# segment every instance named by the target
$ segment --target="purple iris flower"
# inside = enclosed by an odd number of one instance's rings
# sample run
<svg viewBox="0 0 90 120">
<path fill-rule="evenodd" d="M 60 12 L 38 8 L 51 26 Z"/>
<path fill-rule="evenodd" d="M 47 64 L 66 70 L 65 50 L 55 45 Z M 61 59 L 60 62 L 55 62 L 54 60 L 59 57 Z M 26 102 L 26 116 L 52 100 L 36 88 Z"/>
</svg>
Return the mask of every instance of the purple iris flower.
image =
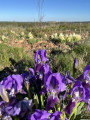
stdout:
<svg viewBox="0 0 90 120">
<path fill-rule="evenodd" d="M 50 120 L 68 120 L 66 117 L 65 119 L 62 117 L 64 117 L 62 113 L 63 112 L 57 111 L 56 112 L 51 114 L 50 119 Z"/>
<path fill-rule="evenodd" d="M 86 85 L 86 82 L 82 82 L 82 81 L 77 81 L 74 86 L 71 92 L 71 94 L 73 98 L 72 99 L 76 104 L 78 101 L 82 101 L 88 103 L 88 109 L 90 110 L 90 90 L 88 89 L 88 86 Z M 75 107 L 73 106 L 73 107 Z M 86 87 L 87 86 L 87 87 Z M 74 103 L 73 103 L 74 104 Z"/>
<path fill-rule="evenodd" d="M 24 79 L 28 77 L 29 76 L 29 72 L 25 72 L 21 74 L 23 78 Z"/>
<path fill-rule="evenodd" d="M 87 80 L 85 81 L 90 83 L 90 73 L 89 75 L 90 69 L 90 65 L 87 65 L 84 69 L 84 79 Z"/>
<path fill-rule="evenodd" d="M 35 54 L 35 59 L 34 57 L 35 63 L 40 63 L 41 61 L 44 62 L 48 61 L 48 58 L 46 56 L 46 50 L 37 50 Z"/>
<path fill-rule="evenodd" d="M 52 72 L 49 65 L 48 64 L 44 64 L 44 66 L 43 64 L 39 72 L 39 79 L 42 79 L 40 80 L 44 79 L 44 83 L 46 81 L 49 76 Z"/>
<path fill-rule="evenodd" d="M 73 110 L 77 103 L 76 101 L 73 101 L 73 99 L 70 99 L 68 104 L 65 109 L 65 111 L 67 114 L 71 114 Z"/>
<path fill-rule="evenodd" d="M 45 82 L 45 86 L 48 92 L 49 92 L 53 95 L 59 94 L 58 93 L 66 90 L 66 88 L 64 76 L 59 73 L 53 73 L 51 74 L 50 74 L 48 78 Z"/>
<path fill-rule="evenodd" d="M 67 71 L 66 70 L 65 77 L 66 84 L 71 84 L 75 82 L 75 79 L 72 77 L 71 77 L 69 72 Z"/>
<path fill-rule="evenodd" d="M 34 81 L 35 81 L 35 76 L 36 78 L 34 70 L 35 69 L 29 68 L 29 72 L 26 72 L 22 74 L 22 76 L 24 80 L 24 84 L 28 91 L 30 89 L 28 88 L 32 86 Z"/>
<path fill-rule="evenodd" d="M 78 66 L 78 61 L 76 57 L 74 60 L 74 66 L 73 66 L 76 70 Z"/>
<path fill-rule="evenodd" d="M 55 104 L 59 101 L 59 98 L 56 96 L 55 95 L 53 99 L 53 96 L 52 95 L 48 97 L 47 102 L 46 109 L 48 110 L 53 109 Z"/>
<path fill-rule="evenodd" d="M 46 56 L 46 50 L 40 50 L 36 51 L 36 52 L 34 60 L 35 58 L 35 64 L 36 72 L 40 73 L 41 73 L 40 75 L 42 76 L 42 73 L 40 72 L 42 70 L 40 69 L 44 69 L 42 67 L 48 60 L 48 58 Z"/>
<path fill-rule="evenodd" d="M 3 101 L 0 102 L 0 105 L 2 116 L 3 117 L 7 118 L 7 116 L 12 116 L 19 115 L 20 111 L 19 104 L 18 106 L 15 96 L 14 98 L 10 98 L 9 103 L 6 103 Z"/>
<path fill-rule="evenodd" d="M 66 86 L 64 82 L 65 82 L 64 76 L 59 73 L 52 73 L 52 75 L 51 73 L 45 82 L 45 86 L 48 93 L 49 92 L 51 95 L 48 97 L 47 102 L 47 110 L 53 109 L 54 105 L 59 101 L 58 96 L 59 93 L 65 91 L 66 91 Z"/>
<path fill-rule="evenodd" d="M 5 112 L 4 105 L 2 109 L 0 106 L 0 119 L 5 120 L 12 120 L 11 116 Z"/>
<path fill-rule="evenodd" d="M 88 89 L 90 92 L 90 74 L 89 76 L 90 69 L 90 65 L 87 65 L 84 69 L 84 73 L 77 78 L 77 80 L 82 82 L 83 87 Z"/>
<path fill-rule="evenodd" d="M 1 82 L 1 83 L 5 88 L 6 90 L 10 91 L 10 95 L 12 96 L 19 92 L 21 92 L 23 87 L 23 77 L 20 75 L 9 75 L 8 77 L 4 78 Z"/>
<path fill-rule="evenodd" d="M 12 120 L 11 117 L 6 110 L 6 106 L 7 108 L 10 102 L 13 102 L 11 101 L 8 103 L 7 103 L 4 101 L 0 101 L 0 118 L 5 119 L 3 120 L 9 120 L 10 117 L 10 120 Z M 10 111 L 9 110 L 9 112 L 10 112 Z M 6 119 L 6 118 L 7 118 L 8 119 Z"/>
<path fill-rule="evenodd" d="M 84 73 L 77 78 L 77 80 L 79 80 L 83 82 L 84 80 L 86 83 L 90 83 L 90 74 L 89 76 L 90 69 L 90 65 L 87 65 L 84 69 Z"/>
<path fill-rule="evenodd" d="M 35 74 L 34 69 L 33 68 L 29 68 L 30 74 L 32 76 L 36 75 Z"/>
<path fill-rule="evenodd" d="M 43 110 L 43 111 L 38 109 L 27 119 L 30 120 L 49 120 L 49 118 L 51 114 L 49 113 L 45 110 Z"/>
<path fill-rule="evenodd" d="M 20 106 L 17 102 L 17 104 L 13 106 L 7 106 L 5 107 L 5 111 L 8 115 L 15 116 L 20 114 L 21 108 L 20 110 Z"/>
<path fill-rule="evenodd" d="M 47 79 L 48 75 L 51 73 L 51 69 L 50 68 L 49 63 L 46 63 L 49 61 L 47 57 L 46 56 L 46 50 L 38 50 L 35 55 L 35 67 L 37 74 L 37 76 L 40 80 Z"/>
<path fill-rule="evenodd" d="M 84 87 L 85 91 L 85 95 L 86 95 L 85 99 L 86 103 L 90 104 L 89 99 L 90 101 L 89 97 L 90 99 L 90 74 L 89 76 L 90 69 L 90 65 L 87 65 L 84 69 L 84 73 L 76 80 L 78 80 L 82 82 L 82 86 Z"/>
<path fill-rule="evenodd" d="M 73 75 L 75 78 L 75 74 L 77 71 L 78 65 L 78 61 L 76 57 L 74 60 L 73 69 Z"/>
<path fill-rule="evenodd" d="M 89 76 L 90 69 L 90 65 L 87 65 L 84 69 L 84 73 L 77 78 L 77 80 L 79 80 L 83 82 L 83 81 L 89 84 L 90 82 L 90 74 Z"/>
<path fill-rule="evenodd" d="M 77 101 L 83 101 L 85 99 L 86 95 L 85 94 L 86 90 L 83 86 L 81 81 L 76 81 L 76 84 L 75 82 L 74 86 L 71 91 L 71 95 L 73 98 L 74 99 Z"/>
<path fill-rule="evenodd" d="M 21 108 L 20 116 L 23 118 L 24 117 L 29 113 L 32 111 L 33 104 L 31 99 L 30 101 L 28 98 L 23 98 L 25 99 L 20 102 Z"/>
<path fill-rule="evenodd" d="M 88 88 L 84 88 L 86 89 L 85 94 L 86 95 L 84 101 L 84 102 L 88 104 L 88 109 L 90 112 L 90 90 L 89 92 Z"/>
<path fill-rule="evenodd" d="M 81 75 L 77 78 L 75 79 L 78 81 L 83 81 L 84 79 L 84 75 L 83 74 Z"/>
<path fill-rule="evenodd" d="M 28 112 L 31 112 L 31 109 L 33 105 L 32 100 L 27 99 L 29 98 L 25 98 L 21 101 L 17 102 L 16 101 L 12 104 L 10 104 L 6 105 L 4 109 L 6 114 L 11 115 L 9 116 L 14 116 L 19 115 L 21 118 L 26 116 L 27 117 L 26 115 L 30 113 Z"/>
<path fill-rule="evenodd" d="M 50 120 L 60 120 L 60 116 L 62 113 L 58 111 L 56 111 L 56 112 L 51 114 Z"/>
</svg>

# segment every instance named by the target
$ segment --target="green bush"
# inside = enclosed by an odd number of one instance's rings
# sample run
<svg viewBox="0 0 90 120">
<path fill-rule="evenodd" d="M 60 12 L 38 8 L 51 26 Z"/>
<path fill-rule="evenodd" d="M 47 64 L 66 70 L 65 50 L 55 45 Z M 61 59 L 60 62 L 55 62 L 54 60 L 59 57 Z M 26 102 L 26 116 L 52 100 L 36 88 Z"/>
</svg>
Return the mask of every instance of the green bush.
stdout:
<svg viewBox="0 0 90 120">
<path fill-rule="evenodd" d="M 82 44 L 79 45 L 74 47 L 73 50 L 76 54 L 84 54 L 85 53 L 86 45 Z"/>
<path fill-rule="evenodd" d="M 35 39 L 28 39 L 28 43 L 31 44 L 33 44 L 37 42 L 37 40 Z"/>
</svg>

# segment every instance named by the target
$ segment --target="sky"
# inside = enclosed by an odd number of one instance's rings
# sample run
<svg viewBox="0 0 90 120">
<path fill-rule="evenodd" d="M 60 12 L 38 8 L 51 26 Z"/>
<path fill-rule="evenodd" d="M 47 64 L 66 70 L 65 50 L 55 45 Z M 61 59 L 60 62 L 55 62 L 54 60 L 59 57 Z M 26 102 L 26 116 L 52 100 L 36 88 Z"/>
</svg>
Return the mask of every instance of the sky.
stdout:
<svg viewBox="0 0 90 120">
<path fill-rule="evenodd" d="M 42 21 L 56 21 L 60 22 L 62 21 L 66 22 L 65 21 L 69 22 L 70 20 L 70 22 L 77 21 L 90 21 L 90 0 L 44 0 L 42 8 L 42 13 L 43 17 Z M 0 21 L 11 21 L 28 22 L 32 22 L 39 21 L 38 15 L 39 11 L 38 6 L 38 0 L 0 0 Z"/>
</svg>

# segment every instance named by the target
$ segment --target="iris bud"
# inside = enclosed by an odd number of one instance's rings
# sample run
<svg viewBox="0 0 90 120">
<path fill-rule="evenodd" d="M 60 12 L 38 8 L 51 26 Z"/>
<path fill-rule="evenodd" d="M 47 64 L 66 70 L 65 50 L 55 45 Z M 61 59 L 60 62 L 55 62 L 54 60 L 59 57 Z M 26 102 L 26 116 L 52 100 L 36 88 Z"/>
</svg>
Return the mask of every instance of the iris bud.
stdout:
<svg viewBox="0 0 90 120">
<path fill-rule="evenodd" d="M 9 98 L 7 94 L 7 92 L 3 86 L 4 85 L 0 85 L 0 95 L 3 100 L 7 102 L 9 102 Z"/>
</svg>

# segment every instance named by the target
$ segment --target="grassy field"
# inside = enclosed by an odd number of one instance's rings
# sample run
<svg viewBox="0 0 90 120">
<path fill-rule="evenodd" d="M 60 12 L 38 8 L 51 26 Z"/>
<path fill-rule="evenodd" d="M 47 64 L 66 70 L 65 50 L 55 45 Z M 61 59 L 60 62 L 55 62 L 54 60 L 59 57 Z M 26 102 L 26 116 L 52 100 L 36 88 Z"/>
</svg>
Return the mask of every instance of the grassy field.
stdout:
<svg viewBox="0 0 90 120">
<path fill-rule="evenodd" d="M 51 67 L 55 70 L 56 68 L 57 70 L 58 62 L 60 64 L 60 68 L 58 68 L 58 70 L 60 70 L 64 73 L 66 68 L 67 70 L 68 66 L 70 70 L 69 64 L 66 64 L 70 62 L 68 60 L 73 61 L 74 57 L 78 55 L 78 59 L 80 60 L 82 59 L 85 64 L 89 63 L 89 57 L 85 56 L 85 52 L 86 53 L 90 54 L 89 51 L 89 44 L 90 40 L 89 39 L 90 33 L 89 35 L 90 29 L 90 24 L 89 22 L 85 23 L 57 23 L 53 22 L 43 23 L 14 23 L 16 22 L 8 23 L 1 22 L 0 25 L 0 70 L 5 69 L 3 68 L 8 67 L 12 64 L 11 63 L 9 59 L 11 58 L 15 60 L 17 62 L 23 59 L 23 60 L 27 61 L 24 63 L 29 64 L 28 61 L 30 61 L 30 60 L 34 54 L 35 50 L 40 49 L 46 49 L 49 55 L 48 55 L 51 61 L 51 63 L 52 65 L 52 61 L 55 59 L 57 59 L 57 64 L 56 62 L 54 66 Z M 50 40 L 50 35 L 52 35 L 54 33 L 70 33 L 74 32 L 80 34 L 84 34 L 88 32 L 88 36 L 86 36 L 84 44 L 75 45 L 74 44 L 72 49 L 70 45 L 69 46 L 65 44 L 64 46 L 52 44 L 52 43 Z M 33 35 L 33 39 L 30 39 L 29 35 L 30 31 Z M 62 62 L 65 57 L 65 63 Z M 48 46 L 46 45 L 50 43 L 50 45 Z M 66 50 L 66 53 L 63 52 L 64 49 L 64 51 Z M 70 48 L 69 50 L 66 49 Z M 85 36 L 86 35 L 82 36 L 85 37 Z M 64 47 L 65 45 L 65 49 Z M 53 59 L 51 59 L 52 57 Z M 45 42 L 47 43 L 44 43 Z M 82 67 L 83 69 L 83 66 Z"/>
<path fill-rule="evenodd" d="M 57 23 L 53 22 L 43 23 L 14 23 L 16 22 L 9 23 L 1 22 L 0 25 L 0 70 L 2 70 L 6 67 L 10 67 L 11 65 L 11 63 L 10 58 L 14 59 L 17 62 L 23 60 L 25 61 L 26 66 L 30 64 L 29 63 L 30 61 L 34 61 L 30 59 L 33 58 L 34 52 L 38 49 L 46 49 L 48 53 L 48 55 L 51 61 L 51 65 L 54 59 L 58 59 L 57 60 L 52 66 L 53 70 L 57 70 L 57 68 L 59 72 L 59 69 L 62 73 L 69 68 L 71 72 L 72 64 L 69 65 L 70 61 L 71 62 L 73 63 L 73 59 L 78 56 L 78 59 L 80 62 L 81 60 L 83 65 L 81 69 L 88 63 L 89 63 L 89 58 L 90 54 L 89 49 L 90 49 L 89 45 L 90 41 L 89 36 L 90 36 L 89 31 L 90 33 L 90 24 L 89 22 L 83 23 Z M 80 34 L 84 34 L 84 40 L 85 38 L 84 45 L 83 43 L 78 45 L 73 45 L 73 47 L 70 47 L 72 46 L 66 44 L 62 45 L 63 44 L 58 45 L 52 44 L 52 42 L 50 40 L 50 35 L 52 35 L 54 33 L 72 33 L 74 32 Z M 31 40 L 29 36 L 30 31 L 33 35 L 33 37 Z M 88 33 L 88 36 L 85 36 L 86 34 L 84 33 Z M 64 58 L 65 60 L 63 64 L 63 62 Z M 50 44 L 49 46 L 47 45 Z M 65 54 L 64 52 L 65 50 Z M 86 54 L 87 52 L 87 56 Z M 86 64 L 83 64 L 84 63 Z"/>
</svg>

